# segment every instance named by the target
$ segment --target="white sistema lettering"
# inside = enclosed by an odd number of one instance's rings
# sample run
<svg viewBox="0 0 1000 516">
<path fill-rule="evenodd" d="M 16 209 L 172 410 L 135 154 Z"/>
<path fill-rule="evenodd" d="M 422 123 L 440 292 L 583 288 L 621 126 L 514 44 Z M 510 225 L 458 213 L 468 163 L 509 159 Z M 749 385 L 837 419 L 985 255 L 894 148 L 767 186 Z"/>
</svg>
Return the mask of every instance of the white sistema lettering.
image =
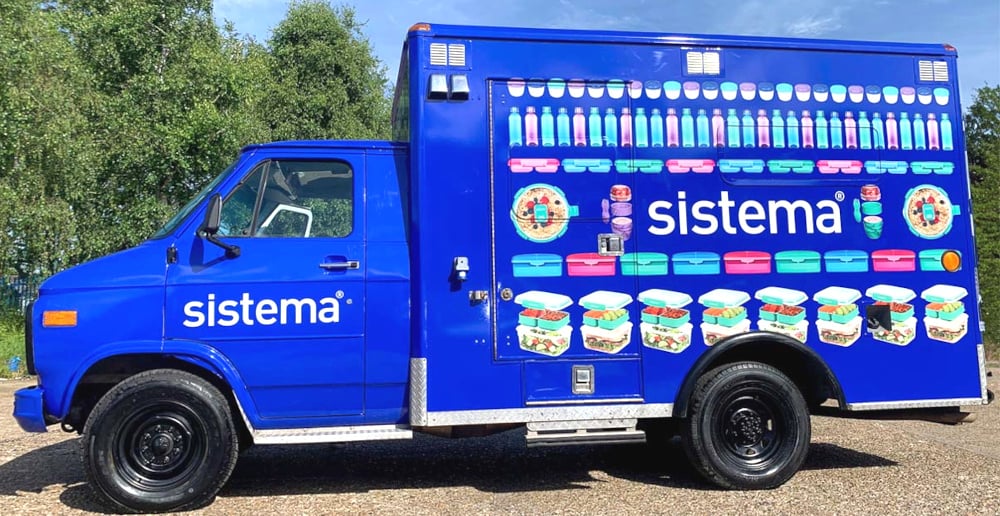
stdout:
<svg viewBox="0 0 1000 516">
<path fill-rule="evenodd" d="M 838 234 L 842 232 L 840 205 L 834 201 L 824 200 L 812 204 L 804 200 L 771 200 L 767 201 L 747 200 L 738 204 L 729 198 L 729 191 L 721 191 L 718 201 L 703 200 L 688 203 L 686 191 L 678 191 L 676 203 L 664 200 L 653 201 L 649 206 L 648 213 L 653 222 L 648 229 L 651 234 L 665 236 L 677 232 L 681 235 L 712 235 L 720 231 L 733 235 L 740 233 L 758 235 L 766 232 L 775 235 L 805 233 Z"/>
<path fill-rule="evenodd" d="M 319 300 L 308 298 L 290 298 L 253 300 L 249 293 L 244 292 L 238 300 L 232 299 L 216 300 L 215 293 L 209 293 L 206 301 L 190 301 L 184 305 L 184 326 L 192 328 L 206 326 L 212 327 L 217 326 L 229 327 L 241 324 L 249 326 L 257 324 L 266 326 L 276 324 L 282 325 L 295 324 L 338 323 L 340 319 L 340 303 L 336 298 L 326 297 Z"/>
</svg>

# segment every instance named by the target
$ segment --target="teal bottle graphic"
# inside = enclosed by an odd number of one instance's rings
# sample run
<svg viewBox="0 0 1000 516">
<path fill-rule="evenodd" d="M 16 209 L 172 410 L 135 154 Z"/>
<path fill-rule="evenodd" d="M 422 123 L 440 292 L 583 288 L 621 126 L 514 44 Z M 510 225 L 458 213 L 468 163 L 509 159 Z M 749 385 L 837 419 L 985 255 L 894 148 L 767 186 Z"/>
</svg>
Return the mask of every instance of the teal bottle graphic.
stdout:
<svg viewBox="0 0 1000 516">
<path fill-rule="evenodd" d="M 772 141 L 771 143 L 774 148 L 785 148 L 785 135 L 784 120 L 781 115 L 781 111 L 775 108 L 772 112 L 771 124 L 772 134 Z"/>
<path fill-rule="evenodd" d="M 541 139 L 543 147 L 551 147 L 555 146 L 554 116 L 553 118 L 551 107 L 543 105 L 541 119 Z"/>
<path fill-rule="evenodd" d="M 651 145 L 653 147 L 664 147 L 664 122 L 660 110 L 654 107 L 651 112 L 650 121 Z"/>
<path fill-rule="evenodd" d="M 948 114 L 946 113 L 941 114 L 940 128 L 941 136 L 941 149 L 947 151 L 953 150 L 953 142 L 952 125 Z"/>
<path fill-rule="evenodd" d="M 900 141 L 900 148 L 904 150 L 912 150 L 913 146 L 912 137 L 912 128 L 909 117 L 907 112 L 902 112 L 900 115 L 899 125 Z"/>
<path fill-rule="evenodd" d="M 567 108 L 563 107 L 558 108 L 557 123 L 557 127 L 558 145 L 561 147 L 572 146 L 572 142 L 570 134 L 570 121 Z"/>
<path fill-rule="evenodd" d="M 871 126 L 871 121 L 867 118 L 867 114 L 864 110 L 859 112 L 858 127 L 858 133 L 859 145 L 861 149 L 872 149 Z"/>
<path fill-rule="evenodd" d="M 827 149 L 829 146 L 829 132 L 828 123 L 823 110 L 818 110 L 816 113 L 815 125 L 816 129 L 816 147 L 820 149 Z"/>
<path fill-rule="evenodd" d="M 694 147 L 695 134 L 694 127 L 694 120 L 691 114 L 690 108 L 683 108 L 681 119 L 681 131 L 682 147 Z"/>
<path fill-rule="evenodd" d="M 740 124 L 736 114 L 736 109 L 729 108 L 727 114 L 726 124 L 727 130 L 727 136 L 729 147 L 737 148 L 740 147 Z"/>
<path fill-rule="evenodd" d="M 601 117 L 597 107 L 591 107 L 589 111 L 588 122 L 590 146 L 593 147 L 601 147 L 603 144 L 602 138 Z"/>
<path fill-rule="evenodd" d="M 743 137 L 743 148 L 753 148 L 755 145 L 755 129 L 754 122 L 750 110 L 744 110 L 741 122 Z"/>
<path fill-rule="evenodd" d="M 795 115 L 795 111 L 789 110 L 787 113 L 786 124 L 788 135 L 787 141 L 788 143 L 788 147 L 794 149 L 799 148 L 800 144 L 799 122 Z"/>
<path fill-rule="evenodd" d="M 522 118 L 517 107 L 512 107 L 508 116 L 509 134 L 509 142 L 511 147 L 518 147 L 523 145 L 522 132 Z"/>
<path fill-rule="evenodd" d="M 614 108 L 607 108 L 605 113 L 604 122 L 606 134 L 606 145 L 609 147 L 616 147 L 618 144 L 617 119 Z"/>
<path fill-rule="evenodd" d="M 872 132 L 873 148 L 878 149 L 885 149 L 885 136 L 884 132 L 885 130 L 883 121 L 879 113 L 873 113 L 873 118 L 871 122 L 872 128 Z"/>
<path fill-rule="evenodd" d="M 636 147 L 648 147 L 648 121 L 644 107 L 636 107 L 636 114 L 634 118 L 635 128 L 634 134 L 635 144 Z"/>
<path fill-rule="evenodd" d="M 705 109 L 699 109 L 697 113 L 696 123 L 697 131 L 697 141 L 698 147 L 704 147 L 706 148 L 711 146 L 711 142 L 708 117 Z"/>
<path fill-rule="evenodd" d="M 924 121 L 920 113 L 915 113 L 913 121 L 913 126 L 914 148 L 917 150 L 926 150 L 926 137 Z"/>
<path fill-rule="evenodd" d="M 839 149 L 843 148 L 843 138 L 842 123 L 837 112 L 833 111 L 831 114 L 830 122 L 831 148 L 835 149 Z"/>
</svg>

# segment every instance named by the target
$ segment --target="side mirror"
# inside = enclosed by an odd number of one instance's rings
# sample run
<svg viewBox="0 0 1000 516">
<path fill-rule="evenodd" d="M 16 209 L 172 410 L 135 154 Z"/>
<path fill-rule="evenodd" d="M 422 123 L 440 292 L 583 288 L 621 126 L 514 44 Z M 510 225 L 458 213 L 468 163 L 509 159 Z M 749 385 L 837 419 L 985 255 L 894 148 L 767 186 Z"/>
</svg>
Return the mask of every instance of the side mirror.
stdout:
<svg viewBox="0 0 1000 516">
<path fill-rule="evenodd" d="M 216 193 L 210 199 L 205 213 L 205 217 L 201 229 L 202 232 L 207 235 L 215 235 L 219 231 L 221 216 L 222 199 L 220 194 Z"/>
</svg>

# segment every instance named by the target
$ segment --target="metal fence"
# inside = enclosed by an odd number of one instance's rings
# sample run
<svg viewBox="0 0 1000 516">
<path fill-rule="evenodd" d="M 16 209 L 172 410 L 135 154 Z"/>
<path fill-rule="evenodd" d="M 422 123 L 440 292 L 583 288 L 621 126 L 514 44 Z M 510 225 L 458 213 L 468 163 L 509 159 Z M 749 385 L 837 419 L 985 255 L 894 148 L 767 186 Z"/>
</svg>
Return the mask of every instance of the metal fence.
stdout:
<svg viewBox="0 0 1000 516">
<path fill-rule="evenodd" d="M 8 277 L 0 277 L 0 311 L 14 312 L 23 313 L 29 303 L 37 297 L 38 287 L 44 278 L 40 277 L 32 277 L 26 278 L 12 276 Z"/>
</svg>

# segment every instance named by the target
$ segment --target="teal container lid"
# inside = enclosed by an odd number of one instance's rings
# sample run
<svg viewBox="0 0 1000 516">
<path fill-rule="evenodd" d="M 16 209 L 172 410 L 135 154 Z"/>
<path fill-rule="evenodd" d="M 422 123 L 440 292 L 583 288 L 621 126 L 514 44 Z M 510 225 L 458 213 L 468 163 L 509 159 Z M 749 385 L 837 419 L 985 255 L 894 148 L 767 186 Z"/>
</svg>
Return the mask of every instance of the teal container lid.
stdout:
<svg viewBox="0 0 1000 516">
<path fill-rule="evenodd" d="M 579 300 L 578 304 L 583 307 L 592 310 L 609 310 L 621 308 L 631 303 L 633 299 L 629 294 L 617 292 L 599 290 L 585 296 Z"/>
<path fill-rule="evenodd" d="M 728 308 L 740 306 L 750 300 L 750 296 L 747 292 L 725 289 L 715 289 L 700 296 L 698 300 L 698 303 L 711 308 Z"/>
<path fill-rule="evenodd" d="M 834 250 L 824 253 L 824 259 L 831 261 L 838 261 L 846 263 L 861 261 L 867 261 L 868 255 L 865 251 L 859 250 Z"/>
<path fill-rule="evenodd" d="M 854 303 L 861 298 L 861 292 L 855 289 L 835 286 L 830 286 L 814 294 L 813 299 L 817 302 L 824 305 L 844 305 Z"/>
<path fill-rule="evenodd" d="M 562 310 L 572 304 L 572 299 L 564 295 L 540 291 L 529 291 L 516 295 L 514 302 L 526 308 L 549 310 Z"/>
<path fill-rule="evenodd" d="M 673 260 L 675 263 L 680 262 L 684 262 L 692 264 L 699 264 L 709 262 L 718 262 L 720 258 L 718 253 L 697 251 L 692 251 L 688 252 L 684 252 L 673 254 Z"/>
<path fill-rule="evenodd" d="M 640 302 L 649 306 L 661 307 L 681 308 L 689 304 L 693 301 L 690 295 L 685 293 L 660 289 L 650 289 L 640 293 L 638 299 Z"/>
<path fill-rule="evenodd" d="M 915 298 L 916 294 L 912 290 L 902 287 L 881 284 L 868 288 L 865 295 L 877 301 L 888 302 L 895 302 L 906 303 Z"/>
<path fill-rule="evenodd" d="M 939 284 L 931 287 L 925 290 L 921 293 L 921 297 L 925 300 L 929 302 L 946 303 L 958 301 L 969 295 L 967 289 L 959 286 Z"/>
<path fill-rule="evenodd" d="M 529 265 L 534 266 L 539 266 L 562 262 L 562 258 L 559 254 L 543 253 L 531 253 L 527 254 L 523 254 L 512 256 L 512 263 Z"/>
<path fill-rule="evenodd" d="M 769 304 L 785 305 L 796 306 L 808 300 L 808 297 L 805 292 L 779 287 L 770 286 L 759 290 L 755 293 L 755 298 Z"/>
<path fill-rule="evenodd" d="M 623 263 L 634 263 L 644 265 L 654 263 L 662 263 L 668 261 L 668 255 L 656 252 L 636 252 L 634 253 L 626 253 L 619 259 Z"/>
<path fill-rule="evenodd" d="M 775 254 L 775 259 L 779 261 L 803 262 L 813 260 L 819 260 L 820 256 L 820 253 L 815 251 L 799 250 L 795 250 L 791 251 L 782 251 Z"/>
</svg>

